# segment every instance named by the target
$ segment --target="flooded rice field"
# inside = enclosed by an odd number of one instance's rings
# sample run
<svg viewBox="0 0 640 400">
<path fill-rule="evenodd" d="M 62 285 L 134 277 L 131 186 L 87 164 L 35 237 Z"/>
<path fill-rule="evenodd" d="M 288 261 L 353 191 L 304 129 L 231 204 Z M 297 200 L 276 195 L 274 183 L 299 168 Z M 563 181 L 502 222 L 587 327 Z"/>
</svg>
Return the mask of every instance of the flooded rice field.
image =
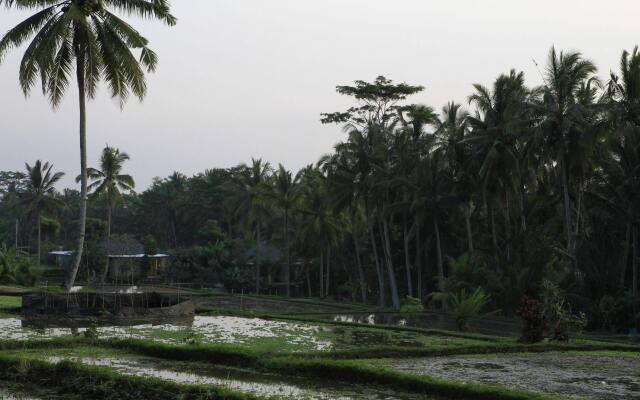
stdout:
<svg viewBox="0 0 640 400">
<path fill-rule="evenodd" d="M 271 298 L 236 295 L 229 295 L 227 294 L 202 297 L 193 296 L 194 301 L 201 307 L 205 307 L 215 309 L 219 309 L 239 311 L 247 311 L 273 313 L 289 313 L 322 312 L 331 313 L 344 312 L 345 309 L 354 309 L 349 307 L 339 305 L 311 303 L 310 302 Z"/>
<path fill-rule="evenodd" d="M 329 385 L 301 378 L 281 376 L 199 364 L 193 365 L 173 361 L 169 362 L 152 358 L 138 358 L 134 359 L 101 357 L 50 356 L 45 359 L 51 362 L 59 362 L 63 360 L 68 360 L 82 363 L 88 365 L 111 368 L 122 374 L 126 375 L 157 378 L 183 384 L 213 385 L 267 398 L 321 400 L 347 400 L 368 399 L 373 400 L 394 399 L 403 400 L 434 399 L 423 395 L 405 393 L 368 386 L 344 384 L 333 382 Z M 197 374 L 193 371 L 197 367 Z"/>
<path fill-rule="evenodd" d="M 329 325 L 228 316 L 197 316 L 187 319 L 183 318 L 167 320 L 133 322 L 118 320 L 71 320 L 59 319 L 42 321 L 16 318 L 0 318 L 0 340 L 18 340 L 47 339 L 69 335 L 83 336 L 90 325 L 95 326 L 97 336 L 102 339 L 114 338 L 147 339 L 169 344 L 215 343 L 254 346 L 269 350 L 280 351 L 320 351 L 353 349 L 376 346 L 394 346 L 411 347 L 436 346 L 443 347 L 459 344 L 461 339 L 442 336 L 427 336 L 412 332 L 400 332 L 369 328 L 357 328 Z M 469 344 L 482 344 L 483 342 L 464 339 Z"/>
<path fill-rule="evenodd" d="M 640 354 L 636 353 L 623 354 L 613 353 L 551 353 L 541 354 L 471 356 L 407 359 L 385 362 L 385 366 L 404 372 L 419 374 L 458 381 L 497 384 L 513 389 L 567 396 L 574 398 L 605 399 L 640 399 Z"/>
<path fill-rule="evenodd" d="M 198 343 L 254 344 L 276 340 L 284 340 L 303 350 L 322 350 L 331 346 L 330 342 L 322 340 L 319 327 L 304 324 L 266 320 L 257 318 L 246 318 L 226 316 L 198 316 L 187 319 L 158 320 L 152 323 L 146 322 L 133 323 L 129 325 L 119 323 L 124 321 L 106 320 L 95 323 L 98 337 L 102 339 L 116 338 L 149 339 L 169 344 Z M 85 320 L 80 323 L 73 320 L 59 320 L 50 323 L 41 321 L 27 320 L 16 318 L 0 318 L 0 340 L 17 340 L 46 339 L 64 336 L 81 335 L 87 331 L 89 323 Z"/>
<path fill-rule="evenodd" d="M 446 313 L 434 311 L 412 314 L 388 313 L 370 313 L 320 314 L 308 315 L 317 318 L 339 322 L 357 323 L 371 325 L 383 325 L 406 326 L 429 329 L 457 330 L 454 316 Z M 519 322 L 510 319 L 492 318 L 471 319 L 470 326 L 471 331 L 490 335 L 507 336 L 517 336 L 521 331 L 521 326 Z"/>
</svg>

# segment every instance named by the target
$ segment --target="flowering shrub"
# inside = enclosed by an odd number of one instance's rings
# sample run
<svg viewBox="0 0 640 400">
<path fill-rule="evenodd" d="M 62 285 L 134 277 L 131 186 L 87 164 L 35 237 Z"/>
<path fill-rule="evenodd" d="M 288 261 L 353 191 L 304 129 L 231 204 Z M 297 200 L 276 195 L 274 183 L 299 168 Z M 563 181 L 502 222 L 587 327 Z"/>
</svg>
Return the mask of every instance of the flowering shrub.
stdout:
<svg viewBox="0 0 640 400">
<path fill-rule="evenodd" d="M 520 308 L 515 312 L 523 319 L 523 329 L 521 341 L 529 343 L 535 343 L 543 340 L 546 326 L 543 303 L 536 299 L 523 295 L 520 301 Z"/>
</svg>

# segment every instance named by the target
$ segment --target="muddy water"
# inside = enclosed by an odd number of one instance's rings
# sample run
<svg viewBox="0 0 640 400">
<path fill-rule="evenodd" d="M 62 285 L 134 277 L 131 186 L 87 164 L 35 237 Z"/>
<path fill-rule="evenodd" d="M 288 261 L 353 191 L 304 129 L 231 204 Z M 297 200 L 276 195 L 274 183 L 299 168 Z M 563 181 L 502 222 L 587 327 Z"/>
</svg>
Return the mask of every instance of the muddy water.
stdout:
<svg viewBox="0 0 640 400">
<path fill-rule="evenodd" d="M 388 325 L 416 327 L 430 329 L 436 329 L 457 330 L 454 316 L 441 312 L 430 311 L 421 313 L 410 314 L 388 313 L 360 313 L 338 314 L 317 314 L 308 316 L 339 322 L 344 322 L 357 323 L 371 325 Z M 521 329 L 520 323 L 514 320 L 497 318 L 480 318 L 470 320 L 470 329 L 475 332 L 486 334 L 504 336 L 516 336 L 520 333 Z"/>
<path fill-rule="evenodd" d="M 627 356 L 611 355 L 600 355 L 593 353 L 553 353 L 547 354 L 478 356 L 470 356 L 412 359 L 390 361 L 387 366 L 401 371 L 460 381 L 499 384 L 513 389 L 591 399 L 640 399 L 640 354 L 631 354 Z"/>
<path fill-rule="evenodd" d="M 198 368 L 198 374 L 178 370 L 181 363 L 172 362 L 171 368 L 165 366 L 166 362 L 149 358 L 137 360 L 106 358 L 88 358 L 58 357 L 54 356 L 47 359 L 52 362 L 58 362 L 64 359 L 80 362 L 89 365 L 113 368 L 120 373 L 128 375 L 158 378 L 182 384 L 194 384 L 219 386 L 258 396 L 269 397 L 275 396 L 282 399 L 335 400 L 365 399 L 370 400 L 389 400 L 394 399 L 403 400 L 434 399 L 423 395 L 397 393 L 397 391 L 352 385 L 337 384 L 323 385 L 297 378 L 284 378 L 277 376 L 245 372 L 229 369 L 209 367 Z"/>
<path fill-rule="evenodd" d="M 38 398 L 16 393 L 16 392 L 0 387 L 0 400 L 39 400 Z M 1 381 L 0 384 L 1 386 Z"/>
<path fill-rule="evenodd" d="M 103 321 L 104 326 L 98 326 L 97 330 L 99 338 L 123 338 L 150 339 L 173 344 L 197 342 L 208 343 L 223 343 L 248 344 L 272 340 L 274 342 L 284 340 L 294 347 L 306 350 L 323 350 L 331 347 L 332 343 L 324 339 L 318 334 L 321 329 L 317 326 L 308 324 L 266 320 L 257 318 L 248 318 L 221 316 L 196 316 L 194 319 L 154 323 L 143 323 L 126 326 L 110 325 L 111 321 Z M 71 327 L 59 327 L 66 325 L 61 321 L 51 324 L 34 325 L 16 318 L 5 318 L 0 320 L 0 340 L 18 340 L 41 339 L 72 335 L 82 335 L 86 330 L 87 323 L 78 325 L 71 322 Z"/>
</svg>

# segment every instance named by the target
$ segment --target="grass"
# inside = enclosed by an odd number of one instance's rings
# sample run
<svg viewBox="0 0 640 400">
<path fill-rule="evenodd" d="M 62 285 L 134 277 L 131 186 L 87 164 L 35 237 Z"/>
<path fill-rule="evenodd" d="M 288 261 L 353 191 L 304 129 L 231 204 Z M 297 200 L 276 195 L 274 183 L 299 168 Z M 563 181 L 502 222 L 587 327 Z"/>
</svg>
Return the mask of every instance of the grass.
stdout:
<svg viewBox="0 0 640 400">
<path fill-rule="evenodd" d="M 112 399 L 133 400 L 142 398 L 160 400 L 176 400 L 180 399 L 207 400 L 227 399 L 232 400 L 253 400 L 257 397 L 215 386 L 178 384 L 159 379 L 130 376 L 124 376 L 106 368 L 91 367 L 72 362 L 66 361 L 54 364 L 44 361 L 17 357 L 13 356 L 0 355 L 0 380 L 24 384 L 37 382 L 38 386 L 44 386 L 67 399 Z"/>
<path fill-rule="evenodd" d="M 342 361 L 322 359 L 308 360 L 295 357 L 270 357 L 240 349 L 204 348 L 196 346 L 173 346 L 137 341 L 112 341 L 93 343 L 100 347 L 88 347 L 88 341 L 75 341 L 77 347 L 61 348 L 57 355 L 91 356 L 116 356 L 124 349 L 126 353 L 191 362 L 206 362 L 246 368 L 271 375 L 304 377 L 315 381 L 373 385 L 406 392 L 435 395 L 450 398 L 525 400 L 539 400 L 551 398 L 546 396 L 510 390 L 501 387 L 476 384 L 468 384 L 449 381 L 422 376 L 411 375 L 377 367 L 372 368 L 352 361 Z M 98 369 L 65 362 L 62 370 L 82 380 L 88 376 L 97 381 L 99 387 L 111 387 L 113 382 L 117 377 L 119 381 L 132 379 L 126 384 L 144 390 L 147 378 L 125 377 L 111 372 L 101 372 L 104 368 Z M 23 364 L 42 368 L 43 364 L 34 358 L 39 353 L 33 350 L 21 352 Z M 82 393 L 100 398 L 103 392 L 94 392 L 92 387 L 88 390 L 82 386 Z M 176 393 L 175 385 L 169 385 L 161 390 Z M 155 397 L 153 390 L 143 397 L 163 399 L 173 397 Z M 51 355 L 50 348 L 41 347 L 42 354 Z M 0 357 L 0 365 L 11 356 Z M 58 341 L 58 344 L 74 344 L 70 341 Z M 190 390 L 205 391 L 200 387 L 191 387 Z M 60 377 L 60 371 L 52 370 L 53 375 Z M 187 397 L 197 399 L 216 398 L 220 397 Z M 198 364 L 193 364 L 194 372 L 198 373 Z M 153 385 L 158 388 L 157 381 L 152 379 Z M 103 373 L 96 377 L 97 372 Z M 128 399 L 133 397 L 121 397 Z"/>
</svg>

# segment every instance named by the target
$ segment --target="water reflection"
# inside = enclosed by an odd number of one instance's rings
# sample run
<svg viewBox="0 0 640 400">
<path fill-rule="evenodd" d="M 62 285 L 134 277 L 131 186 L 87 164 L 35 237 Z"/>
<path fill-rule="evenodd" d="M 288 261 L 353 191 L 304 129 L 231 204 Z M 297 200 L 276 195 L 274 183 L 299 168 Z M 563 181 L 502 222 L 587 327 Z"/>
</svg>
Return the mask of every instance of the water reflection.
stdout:
<svg viewBox="0 0 640 400">
<path fill-rule="evenodd" d="M 329 314 L 311 315 L 316 318 L 326 319 L 338 322 L 357 323 L 371 325 L 386 325 L 415 327 L 431 329 L 457 330 L 454 316 L 450 314 L 439 312 L 425 312 L 423 313 L 410 314 L 390 313 L 364 313 L 342 314 Z M 493 318 L 477 318 L 471 320 L 470 324 L 471 330 L 476 332 L 495 335 L 509 336 L 518 334 L 520 331 L 520 324 L 512 320 Z"/>
</svg>

